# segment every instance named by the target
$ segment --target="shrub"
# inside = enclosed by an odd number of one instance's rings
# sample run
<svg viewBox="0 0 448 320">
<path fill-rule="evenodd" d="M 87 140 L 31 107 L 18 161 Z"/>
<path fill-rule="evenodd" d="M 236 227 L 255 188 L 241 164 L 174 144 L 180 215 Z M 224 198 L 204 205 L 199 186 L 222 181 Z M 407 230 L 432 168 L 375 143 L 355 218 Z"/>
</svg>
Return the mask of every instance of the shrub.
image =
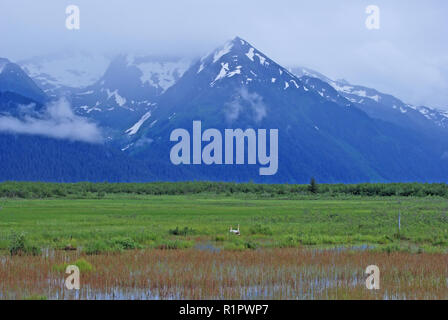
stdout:
<svg viewBox="0 0 448 320">
<path fill-rule="evenodd" d="M 169 233 L 170 234 L 178 236 L 187 236 L 189 234 L 193 234 L 195 233 L 194 229 L 187 227 L 182 228 L 184 229 L 179 229 L 179 227 L 174 228 L 176 229 L 171 229 L 168 231 Z"/>
<path fill-rule="evenodd" d="M 41 252 L 40 248 L 33 245 L 28 244 L 26 240 L 26 237 L 24 233 L 19 233 L 13 232 L 10 238 L 10 242 L 8 248 L 9 251 L 11 256 L 17 255 L 28 254 L 36 256 L 41 254 Z"/>
<path fill-rule="evenodd" d="M 225 241 L 225 237 L 221 235 L 217 235 L 215 238 L 216 243 L 217 242 L 221 242 Z"/>
<path fill-rule="evenodd" d="M 257 224 L 255 225 L 249 229 L 249 233 L 252 234 L 270 235 L 274 234 L 269 226 L 264 226 L 260 224 Z"/>
<path fill-rule="evenodd" d="M 244 247 L 247 249 L 249 249 L 253 250 L 257 249 L 258 245 L 254 242 L 252 241 L 248 241 L 244 243 Z"/>
<path fill-rule="evenodd" d="M 79 259 L 72 264 L 76 265 L 79 268 L 81 272 L 92 271 L 94 270 L 94 268 L 89 262 L 84 259 L 80 258 L 82 259 Z"/>
<path fill-rule="evenodd" d="M 141 246 L 131 238 L 127 238 L 115 238 L 111 240 L 113 247 L 123 250 L 128 250 L 137 249 L 141 248 Z"/>
<path fill-rule="evenodd" d="M 89 255 L 93 255 L 108 252 L 119 252 L 125 250 L 139 249 L 143 247 L 140 245 L 131 238 L 127 237 L 123 238 L 115 238 L 106 241 L 100 240 L 93 241 L 88 243 L 85 248 L 84 252 Z"/>
<path fill-rule="evenodd" d="M 244 244 L 239 242 L 226 242 L 224 245 L 224 249 L 227 250 L 229 250 L 240 251 L 245 249 Z"/>
<path fill-rule="evenodd" d="M 389 254 L 395 252 L 399 252 L 406 251 L 406 249 L 401 247 L 400 245 L 395 243 L 391 243 L 391 244 L 386 245 L 382 247 L 380 247 L 380 251 L 385 252 Z"/>
<path fill-rule="evenodd" d="M 171 240 L 167 240 L 159 243 L 154 246 L 158 249 L 165 250 L 167 250 L 184 249 L 192 247 L 193 243 L 188 241 Z"/>
<path fill-rule="evenodd" d="M 89 255 L 93 255 L 98 254 L 109 251 L 111 251 L 109 246 L 108 248 L 108 246 L 105 241 L 92 241 L 87 244 L 84 250 L 85 253 Z"/>
<path fill-rule="evenodd" d="M 25 248 L 25 254 L 30 254 L 34 256 L 37 256 L 41 254 L 41 249 L 38 247 L 31 245 L 26 245 Z"/>
<path fill-rule="evenodd" d="M 66 263 L 59 265 L 55 265 L 51 268 L 56 271 L 65 272 L 66 268 L 70 265 L 74 265 L 78 267 L 81 273 L 82 272 L 89 272 L 94 270 L 94 268 L 89 262 L 82 258 L 81 258 L 72 263 Z"/>
<path fill-rule="evenodd" d="M 9 251 L 11 256 L 20 254 L 21 253 L 25 253 L 25 241 L 26 241 L 24 233 L 19 233 L 13 232 L 11 235 L 10 242 L 8 248 Z"/>
<path fill-rule="evenodd" d="M 106 195 L 107 194 L 103 191 L 99 191 L 97 194 L 97 198 L 100 199 L 104 198 Z"/>
<path fill-rule="evenodd" d="M 277 243 L 277 246 L 280 248 L 292 248 L 297 247 L 299 246 L 299 242 L 297 238 L 291 235 L 284 238 Z"/>
</svg>

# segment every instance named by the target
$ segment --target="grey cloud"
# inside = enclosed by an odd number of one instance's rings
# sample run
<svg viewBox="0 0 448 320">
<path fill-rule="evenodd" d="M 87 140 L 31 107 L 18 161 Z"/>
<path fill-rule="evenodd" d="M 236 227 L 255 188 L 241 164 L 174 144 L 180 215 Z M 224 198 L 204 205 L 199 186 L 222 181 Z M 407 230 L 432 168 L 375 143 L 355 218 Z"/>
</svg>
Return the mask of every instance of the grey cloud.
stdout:
<svg viewBox="0 0 448 320">
<path fill-rule="evenodd" d="M 29 112 L 20 119 L 10 116 L 0 116 L 0 131 L 20 134 L 39 135 L 59 139 L 64 139 L 92 143 L 101 143 L 103 139 L 99 128 L 93 123 L 84 118 L 75 115 L 72 110 L 69 103 L 64 98 L 47 105 L 44 113 L 38 117 L 31 106 L 20 106 L 21 112 Z"/>
<path fill-rule="evenodd" d="M 225 106 L 226 110 L 226 120 L 230 123 L 238 119 L 240 115 L 245 109 L 249 111 L 252 115 L 255 123 L 259 123 L 267 114 L 267 108 L 263 101 L 263 98 L 259 94 L 255 93 L 249 93 L 246 87 L 242 87 L 244 88 L 239 89 L 236 98 Z"/>
<path fill-rule="evenodd" d="M 318 71 L 334 79 L 344 78 L 354 83 L 378 88 L 392 94 L 409 103 L 448 108 L 448 94 L 446 88 L 448 76 L 448 41 L 446 41 L 448 2 L 439 0 L 416 1 L 402 0 L 342 0 L 338 1 L 326 0 L 307 1 L 289 0 L 166 0 L 162 1 L 140 0 L 127 1 L 121 0 L 39 0 L 0 0 L 0 30 L 2 34 L 2 55 L 16 61 L 35 55 L 75 48 L 79 50 L 113 53 L 148 53 L 187 56 L 202 55 L 236 35 L 244 38 L 277 62 L 285 66 L 305 66 Z M 81 28 L 77 31 L 70 31 L 65 28 L 65 7 L 70 4 L 79 5 L 81 13 Z M 365 26 L 366 15 L 365 8 L 372 4 L 379 6 L 381 14 L 380 30 L 367 30 Z"/>
</svg>

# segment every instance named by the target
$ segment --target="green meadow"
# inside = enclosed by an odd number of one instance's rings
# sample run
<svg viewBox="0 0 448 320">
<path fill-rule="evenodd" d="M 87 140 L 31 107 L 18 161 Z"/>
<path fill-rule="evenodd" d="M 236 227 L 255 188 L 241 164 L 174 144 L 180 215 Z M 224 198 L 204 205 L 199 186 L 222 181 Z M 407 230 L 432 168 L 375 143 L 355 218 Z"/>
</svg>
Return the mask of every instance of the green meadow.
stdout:
<svg viewBox="0 0 448 320">
<path fill-rule="evenodd" d="M 254 250 L 262 248 L 325 247 L 340 247 L 387 251 L 426 252 L 445 252 L 448 245 L 448 202 L 446 198 L 435 196 L 412 197 L 388 196 L 360 196 L 346 195 L 339 197 L 315 194 L 303 194 L 292 197 L 280 194 L 274 197 L 252 194 L 220 194 L 203 192 L 198 194 L 170 195 L 158 195 L 119 193 L 89 194 L 83 198 L 71 197 L 30 198 L 9 197 L 0 198 L 0 254 L 26 253 L 39 254 L 48 249 L 65 250 L 77 250 L 87 254 L 149 248 L 170 249 L 202 248 L 238 250 Z M 230 227 L 236 229 L 239 224 L 241 236 L 229 233 Z M 401 227 L 397 228 L 399 214 Z"/>
</svg>

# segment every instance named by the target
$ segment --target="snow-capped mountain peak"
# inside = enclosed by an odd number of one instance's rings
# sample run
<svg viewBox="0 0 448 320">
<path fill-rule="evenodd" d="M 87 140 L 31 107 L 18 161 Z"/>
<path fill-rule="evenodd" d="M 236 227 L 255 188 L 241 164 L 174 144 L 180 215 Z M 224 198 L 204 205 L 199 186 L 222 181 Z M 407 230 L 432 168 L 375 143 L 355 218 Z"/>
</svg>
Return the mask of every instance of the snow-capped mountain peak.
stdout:
<svg viewBox="0 0 448 320">
<path fill-rule="evenodd" d="M 352 84 L 345 80 L 333 80 L 318 72 L 308 68 L 302 67 L 292 68 L 291 71 L 302 79 L 306 84 L 313 79 L 317 79 L 326 83 L 333 88 L 342 96 L 357 106 L 364 111 L 370 116 L 402 125 L 410 120 L 421 124 L 428 120 L 434 125 L 438 127 L 448 129 L 448 112 L 435 109 L 424 106 L 415 106 L 405 103 L 399 99 L 391 95 L 380 92 L 375 89 L 359 85 Z M 406 120 L 399 116 L 407 116 Z"/>
<path fill-rule="evenodd" d="M 127 130 L 126 134 L 137 132 L 141 124 L 145 122 L 151 110 L 155 107 L 157 98 L 178 81 L 190 64 L 189 60 L 184 58 L 148 55 L 129 55 L 117 55 L 111 62 L 104 73 L 94 84 L 77 91 L 72 95 L 73 104 L 80 114 L 91 117 L 106 127 L 114 127 L 120 134 Z"/>
<path fill-rule="evenodd" d="M 36 57 L 18 62 L 19 64 L 38 85 L 47 92 L 56 90 L 62 87 L 79 88 L 88 86 L 96 82 L 104 73 L 110 62 L 110 58 L 99 54 L 90 54 L 82 52 L 76 52 L 74 53 L 65 53 L 50 55 Z"/>
<path fill-rule="evenodd" d="M 308 90 L 295 75 L 272 60 L 249 43 L 239 37 L 236 37 L 232 40 L 227 42 L 222 46 L 205 56 L 201 58 L 196 67 L 196 73 L 200 74 L 207 70 L 207 75 L 210 77 L 209 86 L 212 87 L 219 85 L 221 81 L 226 79 L 235 78 L 239 80 L 241 84 L 247 84 L 255 82 L 265 82 L 282 90 L 300 89 L 304 91 Z"/>
</svg>

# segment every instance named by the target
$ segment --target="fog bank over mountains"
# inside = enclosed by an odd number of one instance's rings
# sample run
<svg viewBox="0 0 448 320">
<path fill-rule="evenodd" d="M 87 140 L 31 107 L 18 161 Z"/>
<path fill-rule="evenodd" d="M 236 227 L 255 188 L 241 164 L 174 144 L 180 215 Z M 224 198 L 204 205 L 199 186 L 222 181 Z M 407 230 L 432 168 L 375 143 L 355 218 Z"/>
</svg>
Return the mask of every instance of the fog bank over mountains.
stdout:
<svg viewBox="0 0 448 320">
<path fill-rule="evenodd" d="M 305 66 L 322 72 L 334 79 L 342 78 L 398 96 L 413 104 L 446 108 L 448 99 L 448 45 L 445 39 L 448 22 L 445 15 L 448 10 L 448 3 L 436 0 L 411 2 L 403 0 L 393 1 L 380 0 L 375 3 L 381 10 L 381 26 L 379 30 L 366 30 L 365 23 L 367 2 L 354 0 L 309 2 L 285 0 L 275 1 L 205 1 L 139 1 L 125 2 L 116 0 L 110 1 L 59 1 L 3 0 L 0 4 L 0 30 L 4 31 L 2 39 L 2 55 L 15 62 L 33 57 L 58 52 L 84 51 L 90 54 L 105 54 L 112 57 L 119 53 L 151 54 L 192 58 L 200 56 L 238 34 L 248 40 L 284 66 Z M 70 31 L 65 28 L 65 7 L 73 3 L 80 7 L 81 27 L 79 31 Z"/>
</svg>

